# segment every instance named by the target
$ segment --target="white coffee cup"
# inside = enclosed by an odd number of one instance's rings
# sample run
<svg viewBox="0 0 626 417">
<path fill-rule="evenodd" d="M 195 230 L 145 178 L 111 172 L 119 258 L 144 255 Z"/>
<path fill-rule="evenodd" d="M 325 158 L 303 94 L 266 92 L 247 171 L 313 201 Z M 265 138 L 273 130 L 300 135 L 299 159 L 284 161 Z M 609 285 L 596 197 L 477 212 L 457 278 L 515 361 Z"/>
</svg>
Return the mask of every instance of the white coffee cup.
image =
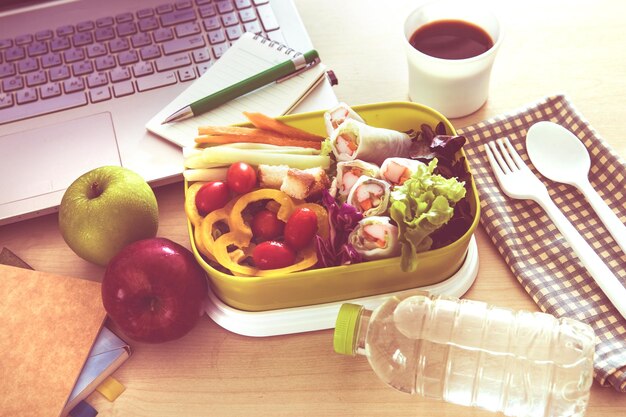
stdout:
<svg viewBox="0 0 626 417">
<path fill-rule="evenodd" d="M 469 2 L 442 0 L 436 0 L 424 4 L 413 11 L 407 18 L 404 25 L 404 42 L 407 55 L 409 83 L 409 100 L 426 105 L 440 112 L 448 118 L 462 117 L 475 112 L 487 101 L 491 70 L 503 36 L 502 26 L 494 13 L 475 2 Z M 421 27 L 434 21 L 455 20 L 466 22 L 480 27 L 492 38 L 493 46 L 479 55 L 461 59 L 448 59 L 438 58 L 419 51 L 410 42 L 411 37 Z"/>
</svg>

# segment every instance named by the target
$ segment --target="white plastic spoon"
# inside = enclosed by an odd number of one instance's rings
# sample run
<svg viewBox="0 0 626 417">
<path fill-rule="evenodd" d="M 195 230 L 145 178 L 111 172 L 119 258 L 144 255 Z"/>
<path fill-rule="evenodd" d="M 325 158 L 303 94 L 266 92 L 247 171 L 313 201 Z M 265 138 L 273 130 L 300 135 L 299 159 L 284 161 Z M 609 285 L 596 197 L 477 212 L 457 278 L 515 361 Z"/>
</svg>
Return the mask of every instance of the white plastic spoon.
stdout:
<svg viewBox="0 0 626 417">
<path fill-rule="evenodd" d="M 542 121 L 531 126 L 526 135 L 526 148 L 531 161 L 538 171 L 544 176 L 556 182 L 573 185 L 581 191 L 622 250 L 626 254 L 626 227 L 608 206 L 589 183 L 588 176 L 591 164 L 588 151 L 582 143 L 573 133 L 561 126 L 552 122 Z"/>
</svg>

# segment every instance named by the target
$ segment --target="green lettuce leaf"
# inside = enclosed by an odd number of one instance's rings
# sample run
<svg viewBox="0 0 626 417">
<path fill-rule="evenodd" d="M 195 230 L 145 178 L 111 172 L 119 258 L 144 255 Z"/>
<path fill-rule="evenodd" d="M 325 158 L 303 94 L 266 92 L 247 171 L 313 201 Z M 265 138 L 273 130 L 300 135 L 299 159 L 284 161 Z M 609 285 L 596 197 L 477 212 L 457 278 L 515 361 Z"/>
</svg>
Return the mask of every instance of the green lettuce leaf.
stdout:
<svg viewBox="0 0 626 417">
<path fill-rule="evenodd" d="M 402 248 L 401 255 L 401 266 L 403 271 L 414 271 L 417 267 L 417 253 L 430 249 L 433 240 L 428 236 L 452 218 L 454 211 L 454 204 L 465 197 L 466 191 L 463 183 L 454 178 L 447 178 L 433 173 L 437 165 L 436 157 L 427 165 L 420 165 L 417 170 L 403 185 L 394 187 L 391 193 L 390 217 L 397 223 L 399 230 L 399 239 Z"/>
</svg>

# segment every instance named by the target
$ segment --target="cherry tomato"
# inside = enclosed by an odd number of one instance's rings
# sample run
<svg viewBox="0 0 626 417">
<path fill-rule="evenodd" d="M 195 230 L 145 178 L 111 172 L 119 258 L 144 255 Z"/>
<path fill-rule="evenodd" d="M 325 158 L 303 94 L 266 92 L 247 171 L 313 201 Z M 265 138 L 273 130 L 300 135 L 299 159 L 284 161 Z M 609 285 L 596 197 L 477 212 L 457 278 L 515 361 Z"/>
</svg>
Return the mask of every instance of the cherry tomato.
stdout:
<svg viewBox="0 0 626 417">
<path fill-rule="evenodd" d="M 255 169 L 247 163 L 241 162 L 237 162 L 230 166 L 227 172 L 227 182 L 229 186 L 234 192 L 242 194 L 250 192 L 256 187 L 257 181 L 257 175 Z"/>
<path fill-rule="evenodd" d="M 317 232 L 318 227 L 317 220 L 317 215 L 311 209 L 305 207 L 294 210 L 286 224 L 284 232 L 284 239 L 286 243 L 296 250 L 299 250 L 304 248 L 310 244 Z"/>
<path fill-rule="evenodd" d="M 257 242 L 276 239 L 282 235 L 285 227 L 285 223 L 276 217 L 276 213 L 266 209 L 264 209 L 255 214 L 251 222 L 251 230 Z"/>
<path fill-rule="evenodd" d="M 228 185 L 222 181 L 213 181 L 205 184 L 199 189 L 196 195 L 195 201 L 198 212 L 201 216 L 205 216 L 209 213 L 225 206 L 230 199 L 230 191 Z"/>
<path fill-rule="evenodd" d="M 294 251 L 287 245 L 285 243 L 271 240 L 260 243 L 254 249 L 252 253 L 253 260 L 256 267 L 263 270 L 282 268 L 294 264 L 296 257 Z"/>
</svg>

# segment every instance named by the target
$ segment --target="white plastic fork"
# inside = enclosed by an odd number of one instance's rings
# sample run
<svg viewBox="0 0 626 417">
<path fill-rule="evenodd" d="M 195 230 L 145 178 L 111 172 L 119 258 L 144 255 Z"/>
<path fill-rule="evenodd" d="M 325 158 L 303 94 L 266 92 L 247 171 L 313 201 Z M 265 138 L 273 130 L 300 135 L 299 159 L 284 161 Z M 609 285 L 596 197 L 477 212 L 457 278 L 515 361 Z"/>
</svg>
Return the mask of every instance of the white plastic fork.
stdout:
<svg viewBox="0 0 626 417">
<path fill-rule="evenodd" d="M 623 317 L 626 318 L 626 289 L 608 267 L 562 213 L 551 199 L 545 186 L 532 172 L 520 157 L 507 138 L 501 139 L 485 144 L 484 148 L 492 169 L 501 188 L 508 197 L 519 199 L 529 199 L 538 203 L 545 211 L 601 289 Z"/>
</svg>

